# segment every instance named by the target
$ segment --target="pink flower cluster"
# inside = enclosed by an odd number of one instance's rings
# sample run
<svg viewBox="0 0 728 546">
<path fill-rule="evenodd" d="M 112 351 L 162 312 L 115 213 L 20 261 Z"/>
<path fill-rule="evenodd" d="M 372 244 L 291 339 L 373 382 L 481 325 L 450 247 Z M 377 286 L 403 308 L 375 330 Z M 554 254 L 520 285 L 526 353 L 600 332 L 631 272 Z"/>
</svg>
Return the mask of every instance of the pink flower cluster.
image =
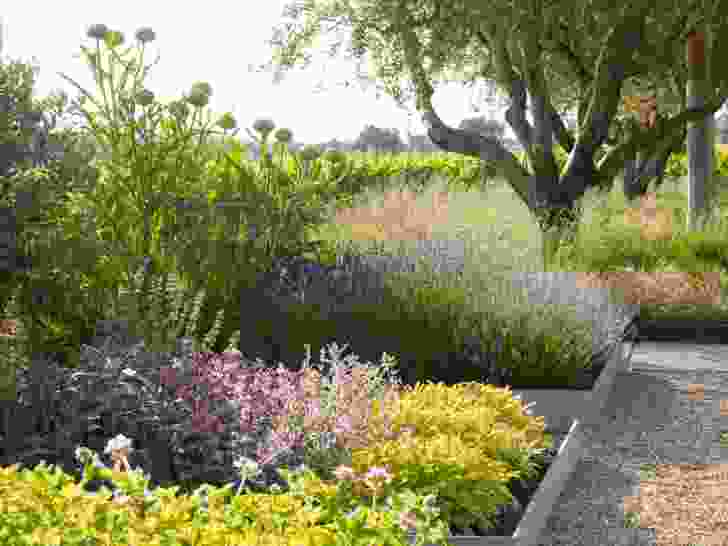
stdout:
<svg viewBox="0 0 728 546">
<path fill-rule="evenodd" d="M 289 400 L 297 396 L 295 376 L 297 372 L 290 372 L 281 367 L 276 370 L 268 370 L 258 371 L 241 368 L 239 354 L 233 353 L 226 353 L 219 355 L 212 353 L 194 353 L 193 364 L 188 377 L 179 377 L 178 370 L 168 367 L 160 369 L 160 383 L 176 387 L 175 392 L 177 396 L 191 401 L 193 408 L 193 425 L 198 432 L 219 432 L 222 428 L 222 418 L 209 415 L 209 400 L 234 400 L 240 403 L 240 424 L 242 432 L 250 433 L 254 431 L 256 422 L 267 416 L 272 418 L 284 412 Z"/>
<path fill-rule="evenodd" d="M 222 419 L 209 414 L 209 400 L 235 400 L 240 406 L 240 428 L 243 433 L 254 433 L 256 424 L 268 418 L 273 424 L 271 436 L 258 450 L 259 461 L 264 465 L 276 452 L 292 447 L 303 447 L 307 434 L 334 432 L 339 446 L 352 449 L 365 447 L 371 431 L 380 430 L 389 438 L 394 437 L 389 429 L 390 421 L 386 416 L 384 429 L 371 422 L 371 403 L 366 368 L 337 366 L 334 387 L 336 391 L 336 415 L 328 416 L 322 414 L 320 372 L 310 367 L 297 372 L 287 370 L 282 366 L 269 370 L 256 370 L 241 368 L 239 353 L 223 353 L 223 355 L 195 353 L 189 382 L 181 384 L 174 367 L 160 369 L 160 382 L 175 387 L 177 396 L 192 401 L 193 411 L 192 421 L 194 429 L 199 432 L 220 432 L 223 428 Z M 398 390 L 396 386 L 387 386 L 385 401 L 395 401 Z M 292 430 L 292 417 L 303 416 L 304 430 Z"/>
<path fill-rule="evenodd" d="M 327 416 L 322 414 L 321 399 L 321 376 L 317 370 L 310 368 L 304 369 L 303 390 L 306 401 L 303 413 L 299 400 L 288 408 L 288 415 L 304 415 L 304 428 L 307 433 L 315 433 L 334 432 L 339 446 L 348 449 L 365 448 L 370 438 L 370 433 L 379 429 L 372 420 L 371 401 L 369 395 L 369 383 L 366 368 L 362 367 L 347 368 L 338 366 L 335 373 L 336 414 Z M 283 435 L 290 434 L 289 421 L 284 418 L 277 419 L 274 434 Z M 392 403 L 396 400 L 398 389 L 391 384 L 385 391 L 385 403 Z M 385 424 L 384 433 L 392 437 L 390 428 L 391 420 L 384 414 Z"/>
</svg>

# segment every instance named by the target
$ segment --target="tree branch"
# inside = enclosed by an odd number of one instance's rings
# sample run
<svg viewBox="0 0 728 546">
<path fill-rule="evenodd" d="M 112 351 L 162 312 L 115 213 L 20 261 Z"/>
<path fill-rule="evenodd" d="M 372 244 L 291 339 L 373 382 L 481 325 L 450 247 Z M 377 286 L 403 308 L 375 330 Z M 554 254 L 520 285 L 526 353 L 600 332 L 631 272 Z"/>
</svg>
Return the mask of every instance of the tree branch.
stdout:
<svg viewBox="0 0 728 546">
<path fill-rule="evenodd" d="M 406 65 L 411 72 L 417 98 L 417 108 L 422 114 L 422 119 L 430 139 L 443 150 L 477 157 L 495 166 L 496 176 L 503 176 L 508 180 L 523 203 L 528 205 L 528 194 L 529 174 L 521 165 L 515 156 L 496 139 L 447 126 L 435 112 L 432 104 L 433 88 L 427 76 L 418 53 L 421 47 L 418 39 L 412 28 L 407 25 L 405 19 L 402 19 L 401 32 L 403 51 Z"/>
<path fill-rule="evenodd" d="M 610 31 L 609 37 L 605 42 L 600 53 L 595 75 L 592 98 L 586 113 L 587 129 L 580 137 L 576 144 L 577 149 L 584 149 L 592 155 L 595 149 L 601 146 L 608 135 L 609 122 L 616 114 L 621 96 L 621 90 L 627 71 L 632 67 L 634 62 L 632 58 L 633 52 L 639 50 L 644 36 L 645 24 L 644 13 L 649 9 L 649 5 L 645 2 L 641 13 L 625 17 L 620 25 Z"/>
<path fill-rule="evenodd" d="M 551 126 L 555 137 L 559 145 L 567 154 L 571 152 L 575 142 L 574 138 L 567 127 L 565 125 L 560 115 L 556 111 L 551 103 L 548 104 L 551 122 Z"/>
<path fill-rule="evenodd" d="M 532 164 L 535 176 L 535 185 L 532 189 L 538 194 L 546 197 L 552 180 L 558 179 L 552 144 L 552 116 L 555 112 L 550 103 L 549 92 L 545 81 L 541 59 L 541 48 L 538 42 L 538 36 L 532 34 L 525 36 L 521 43 L 521 48 L 524 65 L 523 70 L 531 96 L 534 125 L 531 146 L 525 150 Z M 541 182 L 547 182 L 548 186 L 540 188 Z"/>
<path fill-rule="evenodd" d="M 722 95 L 700 108 L 689 108 L 684 110 L 679 114 L 665 121 L 662 127 L 655 127 L 638 133 L 634 135 L 621 145 L 614 148 L 604 156 L 598 165 L 598 175 L 603 183 L 608 183 L 615 178 L 624 165 L 626 159 L 635 155 L 639 151 L 644 151 L 648 157 L 652 157 L 655 153 L 660 154 L 665 152 L 673 141 L 675 134 L 681 132 L 687 122 L 697 121 L 710 114 L 714 114 L 728 98 L 724 89 Z"/>
<path fill-rule="evenodd" d="M 569 157 L 560 186 L 563 199 L 574 201 L 583 195 L 586 190 L 584 180 L 592 180 L 596 173 L 594 165 L 594 156 L 607 139 L 610 123 L 614 118 L 621 98 L 621 91 L 627 70 L 632 66 L 632 53 L 639 49 L 643 39 L 646 13 L 649 9 L 649 3 L 645 3 L 637 9 L 637 13 L 624 16 L 619 24 L 611 29 L 600 51 L 593 83 L 591 100 L 585 114 L 585 118 L 576 142 Z"/>
<path fill-rule="evenodd" d="M 494 58 L 493 62 L 496 63 L 495 56 L 500 55 L 498 62 L 507 67 L 504 71 L 499 71 L 496 81 L 501 84 L 505 83 L 505 87 L 510 90 L 511 107 L 506 111 L 506 120 L 513 129 L 522 145 L 531 141 L 531 133 L 532 129 L 525 116 L 526 104 L 526 98 L 523 81 L 514 81 L 519 78 L 511 68 L 512 64 L 506 48 L 499 42 L 494 46 L 493 41 L 480 30 L 476 30 L 476 35 L 481 43 L 489 50 Z M 553 133 L 562 149 L 568 153 L 574 145 L 574 139 L 550 100 L 547 107 Z M 483 77 L 487 79 L 490 74 L 482 73 Z M 520 105 L 522 105 L 522 115 L 519 114 Z M 515 82 L 515 94 L 512 90 Z M 505 72 L 505 77 L 500 73 Z M 501 44 L 500 50 L 497 44 Z M 515 110 L 511 110 L 515 104 Z M 569 52 L 568 47 L 564 46 Z"/>
</svg>

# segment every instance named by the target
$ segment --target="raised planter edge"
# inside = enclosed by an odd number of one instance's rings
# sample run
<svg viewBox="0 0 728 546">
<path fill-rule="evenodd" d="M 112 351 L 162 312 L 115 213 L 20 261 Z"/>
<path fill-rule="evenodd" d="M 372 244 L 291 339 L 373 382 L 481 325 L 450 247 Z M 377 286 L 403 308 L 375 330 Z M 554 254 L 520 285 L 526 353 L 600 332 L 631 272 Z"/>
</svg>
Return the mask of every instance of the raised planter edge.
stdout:
<svg viewBox="0 0 728 546">
<path fill-rule="evenodd" d="M 512 536 L 449 536 L 447 540 L 451 546 L 536 546 L 544 527 L 556 501 L 581 457 L 583 453 L 583 442 L 584 436 L 579 419 L 574 419 L 569 432 L 559 448 L 558 454 L 532 498 L 523 514 L 516 530 Z M 415 544 L 415 536 L 410 536 L 410 543 Z M 437 546 L 428 542 L 426 546 Z"/>
<path fill-rule="evenodd" d="M 663 319 L 639 319 L 639 338 L 643 341 L 663 341 L 693 343 L 728 343 L 728 320 L 721 320 L 678 318 L 667 318 Z"/>
<path fill-rule="evenodd" d="M 629 365 L 631 358 L 631 352 L 625 356 L 625 343 L 630 343 L 619 338 L 611 348 L 609 359 L 590 390 L 573 389 L 531 389 L 511 388 L 512 394 L 520 396 L 524 403 L 534 402 L 532 409 L 533 415 L 542 415 L 548 419 L 554 417 L 554 415 L 574 417 L 587 422 L 594 418 L 598 418 L 613 388 L 616 376 L 629 370 Z M 565 409 L 555 413 L 552 400 L 559 402 Z M 564 429 L 548 427 L 547 430 L 568 430 L 568 428 Z"/>
</svg>

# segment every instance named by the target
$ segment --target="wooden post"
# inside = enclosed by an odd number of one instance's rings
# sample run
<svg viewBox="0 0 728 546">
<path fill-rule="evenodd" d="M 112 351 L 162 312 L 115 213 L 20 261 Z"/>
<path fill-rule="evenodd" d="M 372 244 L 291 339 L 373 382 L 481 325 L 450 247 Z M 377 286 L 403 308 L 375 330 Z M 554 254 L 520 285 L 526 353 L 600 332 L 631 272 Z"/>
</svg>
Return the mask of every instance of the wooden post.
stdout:
<svg viewBox="0 0 728 546">
<path fill-rule="evenodd" d="M 699 230 L 705 223 L 708 212 L 707 206 L 710 202 L 708 194 L 712 186 L 713 140 L 712 136 L 713 116 L 710 114 L 702 120 L 688 123 L 687 134 L 688 190 L 688 227 L 690 231 Z M 705 33 L 700 29 L 691 32 L 688 36 L 687 43 L 687 62 L 688 70 L 687 93 L 687 108 L 704 106 L 708 93 L 708 77 L 706 70 Z"/>
</svg>

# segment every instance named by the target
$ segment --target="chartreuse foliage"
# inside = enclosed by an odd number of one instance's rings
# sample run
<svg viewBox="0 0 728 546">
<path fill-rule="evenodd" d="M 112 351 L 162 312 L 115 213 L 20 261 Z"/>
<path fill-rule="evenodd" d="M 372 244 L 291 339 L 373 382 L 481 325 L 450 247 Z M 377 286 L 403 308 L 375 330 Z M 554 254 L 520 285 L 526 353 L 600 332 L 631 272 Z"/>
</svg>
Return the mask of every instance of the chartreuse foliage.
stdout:
<svg viewBox="0 0 728 546">
<path fill-rule="evenodd" d="M 90 496 L 62 472 L 40 465 L 34 469 L 18 471 L 13 467 L 0 470 L 0 533 L 9 545 L 22 544 L 21 537 L 43 543 L 65 540 L 75 544 L 92 537 L 104 544 L 160 545 L 173 538 L 204 546 L 221 546 L 225 544 L 302 544 L 333 545 L 337 539 L 328 522 L 330 504 L 317 505 L 313 500 L 337 496 L 337 486 L 311 475 L 301 493 L 231 495 L 230 488 L 208 488 L 206 509 L 202 509 L 199 495 L 175 497 L 177 487 L 156 489 L 150 497 L 133 496 L 123 507 L 111 499 L 108 491 Z M 374 399 L 369 424 L 369 447 L 353 450 L 353 471 L 363 472 L 375 466 L 387 467 L 398 483 L 418 494 L 437 493 L 438 505 L 447 521 L 463 526 L 476 522 L 487 529 L 497 505 L 510 501 L 510 493 L 505 485 L 513 476 L 531 477 L 534 469 L 529 466 L 529 453 L 544 445 L 543 417 L 531 417 L 508 390 L 475 384 L 464 384 L 453 387 L 430 384 L 403 391 L 398 400 L 386 399 L 383 405 Z M 398 434 L 407 426 L 412 432 L 386 440 L 384 432 Z M 371 513 L 370 525 L 381 525 L 376 513 Z M 453 480 L 442 481 L 443 472 L 452 474 Z M 431 480 L 422 468 L 433 469 Z M 391 418 L 384 422 L 384 412 Z"/>
<path fill-rule="evenodd" d="M 447 505 L 444 511 L 448 519 L 463 528 L 474 522 L 490 527 L 487 516 L 494 514 L 496 506 L 510 501 L 510 494 L 501 486 L 515 476 L 531 474 L 527 458 L 518 457 L 518 450 L 544 445 L 544 418 L 531 416 L 525 412 L 521 401 L 513 398 L 508 389 L 475 383 L 465 383 L 452 386 L 430 383 L 408 388 L 397 400 L 381 404 L 378 400 L 372 401 L 373 413 L 369 447 L 353 451 L 352 468 L 357 472 L 386 464 L 399 479 L 416 490 L 434 488 Z M 452 464 L 465 471 L 460 479 L 443 485 L 427 481 L 419 471 L 412 473 L 413 468 Z M 414 427 L 414 433 L 390 440 L 385 439 L 384 415 L 391 416 L 391 431 L 397 435 L 405 427 Z"/>
</svg>

